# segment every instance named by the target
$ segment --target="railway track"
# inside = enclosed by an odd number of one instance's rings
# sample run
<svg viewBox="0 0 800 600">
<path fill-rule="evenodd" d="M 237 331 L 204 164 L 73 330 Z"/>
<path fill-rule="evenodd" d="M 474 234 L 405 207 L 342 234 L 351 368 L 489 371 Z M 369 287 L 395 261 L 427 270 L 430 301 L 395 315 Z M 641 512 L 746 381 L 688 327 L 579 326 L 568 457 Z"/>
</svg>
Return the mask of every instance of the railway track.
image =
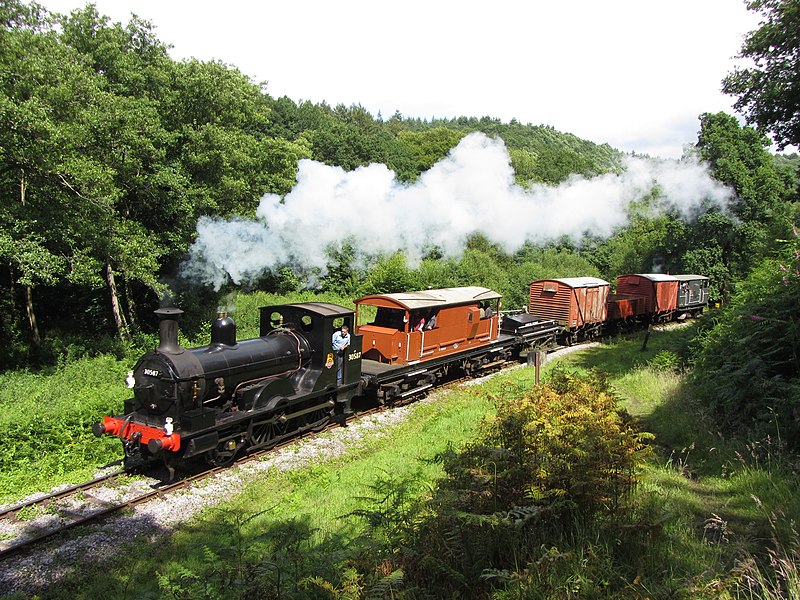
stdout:
<svg viewBox="0 0 800 600">
<path fill-rule="evenodd" d="M 109 488 L 119 487 L 118 481 L 131 474 L 123 470 L 104 475 L 95 479 L 0 510 L 0 561 L 15 555 L 27 552 L 38 545 L 79 527 L 92 525 L 121 512 L 187 488 L 234 466 L 258 460 L 268 454 L 342 425 L 339 421 L 332 421 L 320 432 L 309 431 L 282 442 L 269 449 L 255 451 L 240 458 L 231 465 L 223 467 L 215 467 L 184 476 L 174 482 L 158 484 L 146 484 L 150 489 L 138 492 L 121 500 L 105 500 L 94 490 L 105 490 L 106 495 Z M 458 377 L 434 389 L 439 390 L 448 388 L 504 370 L 511 365 L 520 365 L 519 361 L 508 361 L 478 374 Z M 20 517 L 26 510 L 52 515 L 50 522 L 44 526 L 32 526 L 26 529 Z M 347 418 L 346 423 L 350 424 L 375 413 L 387 410 L 387 406 L 377 406 L 353 414 Z M 3 531 L 1 526 L 2 522 L 13 522 L 24 532 L 20 535 L 2 537 Z M 394 402 L 393 407 L 405 406 L 425 396 L 430 390 L 425 390 L 417 395 Z"/>
<path fill-rule="evenodd" d="M 42 507 L 46 507 L 47 505 L 91 489 L 102 483 L 110 483 L 125 472 L 121 470 L 116 472 L 110 473 L 89 481 L 55 492 L 11 506 L 0 511 L 0 519 L 13 519 L 17 517 L 19 513 L 27 509 Z"/>
<path fill-rule="evenodd" d="M 341 426 L 340 422 L 332 422 L 319 432 L 310 431 L 279 443 L 271 448 L 252 452 L 238 459 L 230 466 L 214 467 L 184 476 L 173 482 L 149 485 L 150 489 L 137 493 L 120 501 L 106 501 L 92 491 L 97 490 L 109 491 L 121 477 L 131 475 L 125 471 L 114 472 L 80 484 L 23 502 L 0 511 L 0 523 L 15 523 L 17 529 L 23 529 L 23 533 L 0 541 L 0 561 L 29 550 L 41 543 L 55 538 L 78 527 L 90 525 L 126 510 L 189 487 L 228 469 L 235 465 L 241 465 L 257 460 L 270 453 L 297 443 L 308 438 Z M 26 529 L 24 520 L 19 518 L 27 511 L 35 511 L 39 513 L 53 515 L 49 523 L 43 526 L 32 526 Z M 379 411 L 385 410 L 385 407 L 376 407 L 349 416 L 346 422 L 351 423 Z"/>
</svg>

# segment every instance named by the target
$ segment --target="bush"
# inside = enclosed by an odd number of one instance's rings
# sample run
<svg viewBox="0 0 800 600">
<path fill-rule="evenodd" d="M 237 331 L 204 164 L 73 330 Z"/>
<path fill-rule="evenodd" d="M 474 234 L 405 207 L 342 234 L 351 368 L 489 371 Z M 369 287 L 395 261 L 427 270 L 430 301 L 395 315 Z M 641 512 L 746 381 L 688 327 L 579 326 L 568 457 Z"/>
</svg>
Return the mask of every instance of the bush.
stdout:
<svg viewBox="0 0 800 600">
<path fill-rule="evenodd" d="M 667 350 L 660 350 L 647 364 L 648 366 L 657 371 L 678 371 L 681 367 L 681 361 L 679 356 L 674 352 Z"/>
<path fill-rule="evenodd" d="M 525 397 L 498 405 L 496 417 L 486 423 L 481 438 L 461 453 L 450 452 L 441 457 L 447 476 L 439 485 L 428 507 L 418 509 L 419 518 L 405 540 L 404 569 L 410 582 L 425 588 L 437 598 L 459 593 L 472 597 L 490 579 L 502 579 L 497 573 L 519 570 L 520 565 L 533 566 L 541 557 L 541 548 L 550 548 L 602 517 L 617 518 L 636 480 L 637 473 L 648 451 L 644 441 L 648 436 L 637 431 L 626 414 L 616 407 L 617 401 L 601 377 L 580 378 L 566 371 L 556 371 L 547 385 L 535 389 Z"/>
<path fill-rule="evenodd" d="M 795 229 L 795 237 L 786 244 L 783 260 L 768 260 L 752 272 L 739 288 L 727 309 L 721 313 L 713 326 L 701 334 L 692 379 L 702 398 L 715 413 L 723 430 L 750 429 L 760 433 L 777 434 L 795 450 L 800 449 L 800 327 L 800 242 Z"/>
<path fill-rule="evenodd" d="M 3 439 L 0 449 L 0 501 L 48 488 L 59 483 L 84 479 L 98 466 L 121 457 L 119 441 L 112 438 L 97 439 L 92 433 L 91 425 L 106 414 L 121 413 L 123 401 L 129 392 L 124 383 L 126 364 L 104 355 L 63 365 L 48 373 L 15 372 L 3 374 L 0 378 L 0 427 Z"/>
</svg>

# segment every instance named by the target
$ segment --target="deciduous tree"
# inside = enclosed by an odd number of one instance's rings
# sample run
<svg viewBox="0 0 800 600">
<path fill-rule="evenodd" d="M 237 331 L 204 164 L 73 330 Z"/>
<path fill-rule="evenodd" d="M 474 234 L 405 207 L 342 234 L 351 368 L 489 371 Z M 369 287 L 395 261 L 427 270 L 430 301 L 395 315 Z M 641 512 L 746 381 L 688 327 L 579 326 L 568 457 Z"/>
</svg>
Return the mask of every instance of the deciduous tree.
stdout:
<svg viewBox="0 0 800 600">
<path fill-rule="evenodd" d="M 774 240 L 785 237 L 791 229 L 791 217 L 793 210 L 788 200 L 792 191 L 785 188 L 785 179 L 780 176 L 773 157 L 768 150 L 770 140 L 750 126 L 741 126 L 734 116 L 723 113 L 706 113 L 700 116 L 701 127 L 696 148 L 701 158 L 710 164 L 715 178 L 730 186 L 735 191 L 735 197 L 729 207 L 735 219 L 729 220 L 732 229 L 728 233 L 716 235 L 714 239 L 726 239 L 725 243 L 720 245 L 724 253 L 724 261 L 729 267 L 731 274 L 738 277 L 746 275 L 750 268 L 775 247 Z"/>
<path fill-rule="evenodd" d="M 800 0 L 751 0 L 746 4 L 749 10 L 761 13 L 764 19 L 759 28 L 748 34 L 740 52 L 740 57 L 754 61 L 754 66 L 737 68 L 723 80 L 723 92 L 739 97 L 734 106 L 762 131 L 771 133 L 779 147 L 800 143 Z"/>
</svg>

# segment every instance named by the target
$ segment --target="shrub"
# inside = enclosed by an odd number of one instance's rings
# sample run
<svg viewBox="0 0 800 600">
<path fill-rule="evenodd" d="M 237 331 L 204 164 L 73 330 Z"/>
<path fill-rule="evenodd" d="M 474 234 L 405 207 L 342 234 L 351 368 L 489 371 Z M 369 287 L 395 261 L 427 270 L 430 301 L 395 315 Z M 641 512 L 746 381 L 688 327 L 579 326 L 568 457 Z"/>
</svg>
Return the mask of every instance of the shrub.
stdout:
<svg viewBox="0 0 800 600">
<path fill-rule="evenodd" d="M 458 593 L 469 595 L 487 583 L 482 575 L 513 569 L 539 559 L 541 547 L 550 547 L 582 528 L 599 518 L 619 515 L 647 453 L 646 435 L 638 432 L 627 415 L 617 408 L 617 401 L 604 380 L 595 375 L 583 379 L 566 371 L 555 371 L 547 385 L 535 388 L 527 396 L 498 405 L 496 417 L 486 423 L 480 439 L 460 453 L 450 452 L 441 457 L 447 476 L 439 485 L 427 511 L 419 510 L 420 518 L 405 540 L 404 569 L 410 580 L 432 592 L 436 597 Z"/>
<path fill-rule="evenodd" d="M 702 397 L 717 416 L 723 430 L 747 429 L 766 430 L 774 434 L 776 426 L 782 439 L 792 445 L 795 450 L 800 449 L 800 305 L 800 240 L 795 229 L 795 238 L 789 241 L 782 260 L 768 260 L 752 272 L 733 297 L 730 305 L 719 317 L 714 326 L 701 335 L 692 378 Z"/>
<path fill-rule="evenodd" d="M 657 371 L 678 371 L 681 366 L 681 361 L 679 356 L 674 352 L 667 350 L 661 350 L 650 360 L 647 362 L 648 366 Z"/>
<path fill-rule="evenodd" d="M 124 384 L 126 365 L 109 356 L 86 358 L 60 366 L 48 373 L 15 372 L 0 375 L 0 431 L 4 439 L 0 447 L 0 499 L 16 497 L 66 481 L 75 481 L 86 477 L 95 467 L 120 457 L 121 451 L 118 440 L 111 438 L 98 439 L 92 434 L 91 425 L 105 414 L 119 413 L 128 391 Z"/>
</svg>

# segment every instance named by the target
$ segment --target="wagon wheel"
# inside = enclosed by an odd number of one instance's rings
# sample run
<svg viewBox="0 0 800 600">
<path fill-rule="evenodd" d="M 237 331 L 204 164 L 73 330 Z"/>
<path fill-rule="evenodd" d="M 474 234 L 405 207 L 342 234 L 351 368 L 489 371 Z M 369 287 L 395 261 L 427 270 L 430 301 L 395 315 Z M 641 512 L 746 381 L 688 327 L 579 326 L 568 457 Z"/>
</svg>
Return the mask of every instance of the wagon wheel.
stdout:
<svg viewBox="0 0 800 600">
<path fill-rule="evenodd" d="M 471 360 L 464 360 L 462 369 L 467 377 L 476 378 L 479 374 L 480 366 Z"/>
</svg>

